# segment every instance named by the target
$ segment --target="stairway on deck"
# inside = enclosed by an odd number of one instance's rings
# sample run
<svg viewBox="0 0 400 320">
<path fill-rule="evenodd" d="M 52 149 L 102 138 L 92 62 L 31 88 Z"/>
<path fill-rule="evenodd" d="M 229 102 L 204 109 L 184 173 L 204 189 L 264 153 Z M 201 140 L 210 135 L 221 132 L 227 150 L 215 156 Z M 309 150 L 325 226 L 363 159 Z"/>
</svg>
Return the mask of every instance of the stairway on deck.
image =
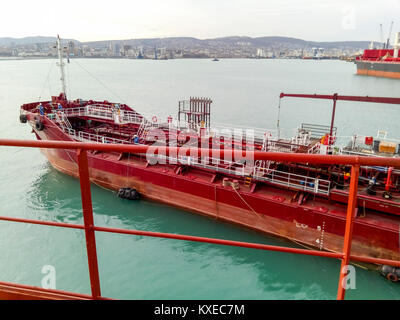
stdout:
<svg viewBox="0 0 400 320">
<path fill-rule="evenodd" d="M 296 153 L 308 153 L 308 151 L 316 145 L 319 141 L 320 140 L 316 139 L 314 140 L 308 145 L 303 145 L 298 148 L 295 152 Z"/>
</svg>

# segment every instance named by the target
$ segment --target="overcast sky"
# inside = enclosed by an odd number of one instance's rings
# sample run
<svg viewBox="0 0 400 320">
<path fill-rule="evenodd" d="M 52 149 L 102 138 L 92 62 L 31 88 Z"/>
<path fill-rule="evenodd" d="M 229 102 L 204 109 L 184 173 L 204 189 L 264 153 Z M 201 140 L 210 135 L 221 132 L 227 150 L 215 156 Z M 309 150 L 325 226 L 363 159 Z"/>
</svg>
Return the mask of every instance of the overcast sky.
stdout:
<svg viewBox="0 0 400 320">
<path fill-rule="evenodd" d="M 285 36 L 318 41 L 357 40 L 380 40 L 379 24 L 383 23 L 384 39 L 388 36 L 390 22 L 394 21 L 392 37 L 395 31 L 400 31 L 400 0 L 387 0 L 383 1 L 369 0 L 233 0 L 74 0 L 63 1 L 44 0 L 3 1 L 0 13 L 0 37 L 51 36 L 58 34 L 64 38 L 71 38 L 84 41 L 179 36 L 190 36 L 202 39 L 227 36 Z"/>
</svg>

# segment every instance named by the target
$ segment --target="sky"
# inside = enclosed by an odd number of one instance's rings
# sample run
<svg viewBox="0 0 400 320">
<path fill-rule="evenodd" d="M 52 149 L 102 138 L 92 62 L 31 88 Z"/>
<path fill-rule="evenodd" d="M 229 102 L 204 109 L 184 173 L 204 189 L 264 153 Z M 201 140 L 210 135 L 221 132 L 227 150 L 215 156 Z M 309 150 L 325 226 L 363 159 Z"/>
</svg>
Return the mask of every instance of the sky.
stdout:
<svg viewBox="0 0 400 320">
<path fill-rule="evenodd" d="M 59 1 L 49 0 L 39 0 L 31 1 L 22 0 L 3 2 L 0 14 L 0 37 L 53 36 L 58 34 L 62 37 L 85 41 L 184 36 L 194 37 L 202 39 L 230 36 L 286 36 L 312 41 L 338 41 L 343 40 L 380 41 L 380 24 L 382 24 L 384 40 L 388 37 L 390 22 L 394 21 L 392 39 L 395 32 L 400 31 L 400 0 L 386 0 L 381 2 L 374 0 L 205 0 L 78 0 Z"/>
</svg>

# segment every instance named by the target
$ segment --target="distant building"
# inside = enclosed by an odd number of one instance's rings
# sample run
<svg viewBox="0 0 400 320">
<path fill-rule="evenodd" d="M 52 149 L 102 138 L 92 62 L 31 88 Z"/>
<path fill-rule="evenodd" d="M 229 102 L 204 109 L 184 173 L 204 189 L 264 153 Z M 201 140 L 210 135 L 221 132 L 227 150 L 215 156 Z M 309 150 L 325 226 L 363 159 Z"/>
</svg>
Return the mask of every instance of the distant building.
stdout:
<svg viewBox="0 0 400 320">
<path fill-rule="evenodd" d="M 129 51 L 132 50 L 132 46 L 130 45 L 123 45 L 123 54 L 124 56 L 128 56 L 129 55 Z"/>
<path fill-rule="evenodd" d="M 77 53 L 76 46 L 74 42 L 73 41 L 69 41 L 68 44 L 68 52 L 70 56 L 75 56 Z"/>
<path fill-rule="evenodd" d="M 264 49 L 260 48 L 257 49 L 257 55 L 256 53 L 257 58 L 266 58 L 266 51 Z"/>
<path fill-rule="evenodd" d="M 114 56 L 120 56 L 121 54 L 121 48 L 120 44 L 116 43 L 115 43 L 113 48 L 113 52 Z"/>
</svg>

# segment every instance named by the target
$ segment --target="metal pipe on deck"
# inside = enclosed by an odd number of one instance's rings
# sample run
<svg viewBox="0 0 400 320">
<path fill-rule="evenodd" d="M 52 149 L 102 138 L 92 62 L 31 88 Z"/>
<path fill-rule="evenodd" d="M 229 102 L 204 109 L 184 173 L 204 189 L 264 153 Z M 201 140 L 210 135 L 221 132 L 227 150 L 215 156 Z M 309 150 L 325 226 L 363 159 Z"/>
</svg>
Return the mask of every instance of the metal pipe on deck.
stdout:
<svg viewBox="0 0 400 320">
<path fill-rule="evenodd" d="M 285 162 L 335 164 L 369 166 L 390 166 L 400 168 L 400 158 L 391 158 L 367 156 L 335 155 L 306 154 L 296 153 L 253 151 L 244 151 L 232 149 L 223 149 L 225 150 L 202 148 L 174 147 L 162 146 L 160 150 L 165 151 L 165 155 L 174 154 L 180 154 L 189 156 L 197 154 L 199 157 L 207 155 L 211 157 L 218 155 L 221 159 L 230 157 L 235 158 L 252 157 L 256 160 L 271 160 Z M 151 148 L 151 154 L 159 154 L 158 149 L 155 147 L 144 145 L 131 145 L 113 144 L 93 143 L 58 141 L 49 140 L 43 141 L 4 139 L 0 139 L 0 146 L 29 147 L 64 149 L 78 149 L 91 150 L 108 151 L 144 154 Z"/>
<path fill-rule="evenodd" d="M 357 96 L 351 96 L 337 95 L 336 98 L 337 100 L 348 101 L 370 102 L 374 103 L 395 104 L 400 104 L 400 98 L 382 97 Z M 281 93 L 279 98 L 288 97 L 304 98 L 319 99 L 324 99 L 333 100 L 335 97 L 335 95 L 328 95 L 306 94 L 291 94 Z"/>
</svg>

